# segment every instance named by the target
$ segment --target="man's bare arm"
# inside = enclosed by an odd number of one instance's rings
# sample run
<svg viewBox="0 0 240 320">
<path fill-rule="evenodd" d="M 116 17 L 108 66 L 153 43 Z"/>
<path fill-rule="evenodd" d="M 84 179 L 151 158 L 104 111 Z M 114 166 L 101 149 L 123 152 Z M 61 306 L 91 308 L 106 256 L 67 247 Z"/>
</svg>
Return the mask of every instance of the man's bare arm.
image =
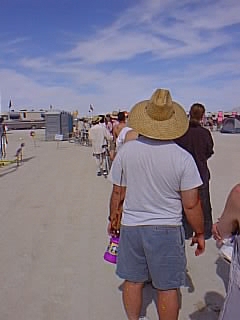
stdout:
<svg viewBox="0 0 240 320">
<path fill-rule="evenodd" d="M 116 141 L 118 134 L 118 125 L 115 125 L 113 128 L 113 140 Z"/>
<path fill-rule="evenodd" d="M 203 253 L 205 249 L 204 228 L 204 221 L 202 209 L 197 188 L 181 192 L 182 202 L 186 217 L 193 230 L 195 231 L 195 235 L 192 237 L 192 241 L 191 245 L 197 244 L 197 248 L 195 251 L 195 255 L 197 256 Z"/>
<path fill-rule="evenodd" d="M 181 192 L 182 199 L 182 203 L 186 216 L 187 220 L 191 226 L 193 230 L 197 233 L 204 233 L 204 222 L 202 209 L 197 188 Z"/>
<path fill-rule="evenodd" d="M 225 238 L 231 236 L 231 234 L 237 231 L 239 231 L 240 219 L 240 184 L 235 185 L 229 194 L 226 202 L 224 210 L 217 224 L 215 225 L 219 234 L 221 238 Z M 214 230 L 213 228 L 213 232 L 214 234 Z"/>
<path fill-rule="evenodd" d="M 108 232 L 110 233 L 118 231 L 120 229 L 120 225 L 122 213 L 122 209 L 125 196 L 126 188 L 126 187 L 119 186 L 114 184 L 113 187 L 111 196 L 110 201 L 110 211 L 109 220 L 110 222 L 108 228 Z"/>
</svg>

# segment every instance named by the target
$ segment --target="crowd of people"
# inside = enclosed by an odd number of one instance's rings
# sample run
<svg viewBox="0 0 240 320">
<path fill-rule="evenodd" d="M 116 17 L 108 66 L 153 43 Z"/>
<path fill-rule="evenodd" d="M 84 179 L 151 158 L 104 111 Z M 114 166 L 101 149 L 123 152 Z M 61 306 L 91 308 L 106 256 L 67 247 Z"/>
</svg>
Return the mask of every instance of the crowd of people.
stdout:
<svg viewBox="0 0 240 320">
<path fill-rule="evenodd" d="M 105 116 L 96 116 L 91 119 L 91 126 L 89 130 L 89 139 L 90 139 L 93 151 L 93 155 L 96 159 L 97 171 L 97 176 L 106 175 L 108 174 L 105 163 L 106 159 L 105 155 L 106 151 L 106 144 L 109 151 L 110 160 L 113 161 L 117 153 L 125 141 L 127 133 L 133 130 L 127 125 L 125 112 L 120 111 L 118 114 L 116 119 L 111 118 L 110 113 Z"/>
<path fill-rule="evenodd" d="M 126 313 L 129 320 L 140 320 L 142 303 L 142 293 L 145 283 L 150 281 L 157 292 L 157 309 L 160 320 L 177 320 L 180 306 L 179 301 L 179 289 L 186 284 L 186 271 L 187 261 L 185 251 L 185 239 L 191 239 L 191 246 L 196 245 L 195 256 L 201 256 L 205 250 L 205 241 L 213 236 L 220 247 L 225 239 L 235 235 L 228 293 L 219 320 L 237 319 L 239 312 L 236 302 L 239 298 L 240 254 L 238 248 L 240 241 L 238 237 L 240 214 L 240 185 L 234 187 L 230 193 L 222 216 L 217 223 L 213 224 L 209 187 L 210 174 L 207 161 L 214 153 L 214 145 L 210 130 L 202 127 L 202 122 L 205 112 L 205 106 L 199 103 L 195 103 L 190 107 L 189 119 L 183 107 L 172 99 L 170 92 L 164 89 L 157 89 L 149 100 L 139 102 L 131 109 L 127 122 L 122 117 L 112 134 L 113 142 L 122 141 L 115 149 L 110 177 L 113 186 L 109 206 L 109 223 L 107 228 L 108 234 L 112 236 L 120 234 L 117 262 L 116 273 L 124 281 L 122 298 Z M 121 132 L 125 134 L 120 140 Z"/>
</svg>

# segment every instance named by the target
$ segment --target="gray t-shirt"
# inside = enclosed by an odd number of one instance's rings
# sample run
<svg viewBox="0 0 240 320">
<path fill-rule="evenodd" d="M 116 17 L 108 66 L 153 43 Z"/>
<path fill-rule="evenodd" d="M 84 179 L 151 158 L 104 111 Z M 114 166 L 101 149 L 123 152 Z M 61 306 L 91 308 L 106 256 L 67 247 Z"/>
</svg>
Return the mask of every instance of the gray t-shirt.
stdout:
<svg viewBox="0 0 240 320">
<path fill-rule="evenodd" d="M 139 225 L 182 225 L 182 205 L 180 191 L 189 190 L 200 186 L 202 183 L 196 164 L 191 155 L 172 141 L 160 141 L 141 137 L 136 140 L 130 141 L 126 143 L 122 146 L 113 162 L 111 172 L 109 177 L 112 183 L 118 185 L 126 186 L 126 194 L 123 209 L 122 224 L 130 226 Z"/>
</svg>

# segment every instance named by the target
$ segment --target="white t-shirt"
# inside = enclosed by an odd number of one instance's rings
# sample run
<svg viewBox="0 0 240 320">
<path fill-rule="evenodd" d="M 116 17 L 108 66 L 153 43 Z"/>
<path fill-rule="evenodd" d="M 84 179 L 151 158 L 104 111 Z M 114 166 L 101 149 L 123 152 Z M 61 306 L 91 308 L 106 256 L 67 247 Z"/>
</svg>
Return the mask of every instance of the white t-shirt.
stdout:
<svg viewBox="0 0 240 320">
<path fill-rule="evenodd" d="M 108 130 L 101 124 L 97 124 L 93 126 L 92 126 L 89 131 L 89 138 L 92 142 L 92 147 L 94 155 L 95 154 L 100 154 L 104 152 L 104 148 L 101 146 L 103 145 L 107 142 L 105 141 L 108 140 L 110 141 L 112 138 Z"/>
<path fill-rule="evenodd" d="M 126 135 L 128 131 L 132 130 L 131 128 L 127 127 L 123 127 L 120 132 L 116 140 L 116 152 L 118 152 L 120 148 L 124 143 Z"/>
<path fill-rule="evenodd" d="M 123 209 L 122 224 L 130 226 L 139 225 L 182 225 L 182 204 L 180 195 L 180 191 L 189 190 L 198 187 L 203 183 L 194 160 L 190 154 L 172 141 L 160 141 L 141 137 L 136 140 L 129 141 L 122 146 L 114 159 L 109 177 L 113 184 L 126 186 L 126 194 Z"/>
</svg>

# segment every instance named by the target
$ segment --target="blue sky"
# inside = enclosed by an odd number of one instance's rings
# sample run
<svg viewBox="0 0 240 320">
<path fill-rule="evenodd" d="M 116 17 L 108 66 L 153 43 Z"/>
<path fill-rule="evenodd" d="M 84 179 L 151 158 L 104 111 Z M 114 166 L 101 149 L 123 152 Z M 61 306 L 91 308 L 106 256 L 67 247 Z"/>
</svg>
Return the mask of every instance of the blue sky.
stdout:
<svg viewBox="0 0 240 320">
<path fill-rule="evenodd" d="M 39 110 L 41 108 L 48 109 L 50 105 L 57 109 L 73 111 L 78 109 L 80 116 L 88 113 L 89 105 L 93 104 L 95 114 L 115 110 L 129 110 L 138 101 L 148 99 L 156 88 L 170 88 L 173 99 L 183 105 L 186 110 L 196 101 L 204 103 L 208 111 L 231 110 L 240 105 L 240 0 L 234 0 L 73 0 L 0 0 L 0 86 L 2 110 L 7 110 L 10 98 L 15 110 L 23 108 Z"/>
</svg>

